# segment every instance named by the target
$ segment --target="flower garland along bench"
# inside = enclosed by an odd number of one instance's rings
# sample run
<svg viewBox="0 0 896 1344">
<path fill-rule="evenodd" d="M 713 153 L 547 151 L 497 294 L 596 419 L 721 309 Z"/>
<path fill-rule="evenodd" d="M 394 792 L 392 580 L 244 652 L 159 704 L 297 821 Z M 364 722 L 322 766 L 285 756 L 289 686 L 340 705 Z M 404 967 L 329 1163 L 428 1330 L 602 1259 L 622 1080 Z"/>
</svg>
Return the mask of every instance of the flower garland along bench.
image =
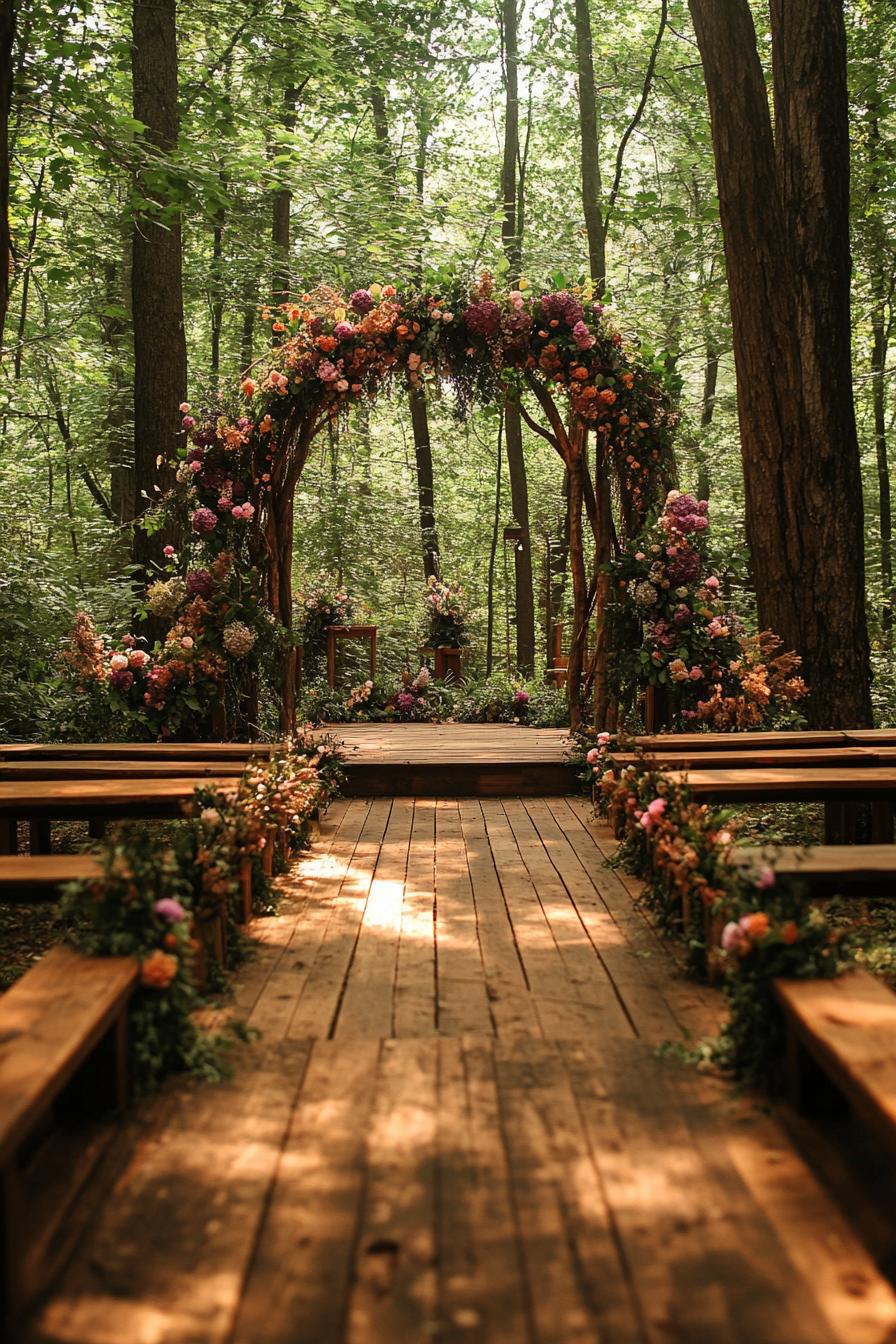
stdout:
<svg viewBox="0 0 896 1344">
<path fill-rule="evenodd" d="M 609 734 L 602 734 L 586 756 L 587 774 L 593 785 L 596 811 L 611 821 L 621 842 L 613 862 L 645 882 L 641 898 L 666 930 L 685 937 L 688 972 L 699 979 L 722 972 L 731 1015 L 717 1046 L 717 1058 L 749 1081 L 767 1081 L 777 1074 L 784 1054 L 785 1030 L 774 981 L 785 979 L 830 979 L 850 965 L 850 939 L 831 925 L 823 909 L 807 900 L 807 888 L 796 873 L 775 870 L 770 865 L 748 866 L 740 860 L 728 814 L 693 795 L 684 776 L 664 772 L 647 759 L 619 765 Z M 850 847 L 861 867 L 864 846 Z"/>
<path fill-rule="evenodd" d="M 219 921 L 223 954 L 237 923 L 247 915 L 247 864 L 251 881 L 248 895 L 256 909 L 270 908 L 274 847 L 287 854 L 305 845 L 311 820 L 339 787 L 339 755 L 326 743 L 309 756 L 292 750 L 249 765 L 240 780 L 226 789 L 194 781 L 189 813 L 169 845 L 140 828 L 117 830 L 99 856 L 9 857 L 19 883 L 36 867 L 36 886 L 58 879 L 65 868 L 74 879 L 63 898 L 63 918 L 70 917 L 77 949 L 58 945 L 36 963 L 0 1001 L 0 1195 L 2 1199 L 2 1314 L 7 1326 L 48 1277 L 48 1250 L 96 1159 L 105 1129 L 83 1132 L 83 1115 L 122 1108 L 129 1093 L 150 1090 L 169 1072 L 187 1069 L 219 1077 L 223 1067 L 219 1044 L 201 1035 L 194 1021 L 208 950 L 195 935 L 211 917 Z M 47 1171 L 64 1171 L 60 1188 L 47 1189 Z"/>
</svg>

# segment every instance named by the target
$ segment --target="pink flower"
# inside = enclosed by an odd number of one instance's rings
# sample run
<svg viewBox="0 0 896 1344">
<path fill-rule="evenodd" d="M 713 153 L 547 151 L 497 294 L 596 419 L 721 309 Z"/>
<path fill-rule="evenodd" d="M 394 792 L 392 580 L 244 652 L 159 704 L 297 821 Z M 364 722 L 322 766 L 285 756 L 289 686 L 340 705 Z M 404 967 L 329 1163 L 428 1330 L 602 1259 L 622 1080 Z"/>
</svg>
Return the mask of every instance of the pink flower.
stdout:
<svg viewBox="0 0 896 1344">
<path fill-rule="evenodd" d="M 611 735 L 608 731 L 601 731 L 596 738 L 599 745 L 604 746 L 610 741 Z"/>
<path fill-rule="evenodd" d="M 665 798 L 655 798 L 648 806 L 639 818 L 641 826 L 649 833 L 665 811 L 667 804 Z"/>
<path fill-rule="evenodd" d="M 154 904 L 154 912 L 168 923 L 176 923 L 187 919 L 187 911 L 175 898 L 162 898 Z"/>
<path fill-rule="evenodd" d="M 572 334 L 577 346 L 581 350 L 586 350 L 592 348 L 596 343 L 595 338 L 589 331 L 587 326 L 583 320 L 573 325 Z"/>
<path fill-rule="evenodd" d="M 110 665 L 113 670 L 122 670 L 128 667 L 128 657 L 120 653 L 112 653 L 110 660 Z"/>
<path fill-rule="evenodd" d="M 127 692 L 132 686 L 134 682 L 134 677 L 132 672 L 126 669 L 116 668 L 112 673 L 110 677 L 110 683 L 115 690 L 122 692 Z"/>
<path fill-rule="evenodd" d="M 333 335 L 339 340 L 343 340 L 351 338 L 354 332 L 354 328 L 349 322 L 341 321 L 335 324 L 333 331 Z"/>
<path fill-rule="evenodd" d="M 725 952 L 739 952 L 745 944 L 744 932 L 739 923 L 731 921 L 724 926 L 721 936 L 721 946 Z"/>
<path fill-rule="evenodd" d="M 690 670 L 690 678 L 694 681 L 702 679 L 704 674 L 702 668 L 695 665 Z"/>
<path fill-rule="evenodd" d="M 705 587 L 709 589 L 713 592 L 719 588 L 720 581 L 716 576 L 710 575 L 705 581 Z"/>
<path fill-rule="evenodd" d="M 149 660 L 149 655 L 144 651 L 140 649 L 132 649 L 128 657 L 128 663 L 133 668 L 143 668 Z"/>
<path fill-rule="evenodd" d="M 180 642 L 183 649 L 192 649 L 194 645 L 194 639 L 190 636 L 183 636 Z"/>
<path fill-rule="evenodd" d="M 136 644 L 136 638 L 131 634 L 125 634 L 122 639 L 122 644 L 128 648 L 133 648 Z"/>
<path fill-rule="evenodd" d="M 590 765 L 595 765 L 599 760 L 601 756 L 601 752 L 596 748 L 591 748 L 586 755 L 586 762 Z"/>
<path fill-rule="evenodd" d="M 348 379 L 342 378 L 337 380 L 336 385 L 337 390 L 344 393 L 349 390 L 349 384 Z"/>
<path fill-rule="evenodd" d="M 199 473 L 202 469 L 202 461 L 195 460 L 189 463 L 189 470 L 194 474 Z"/>
<path fill-rule="evenodd" d="M 196 424 L 195 418 L 189 415 L 185 415 L 182 419 L 182 425 L 183 429 L 188 430 L 195 428 Z"/>
<path fill-rule="evenodd" d="M 339 378 L 339 371 L 333 363 L 324 359 L 318 366 L 317 371 L 317 375 L 320 380 L 326 382 L 332 382 Z"/>
<path fill-rule="evenodd" d="M 182 414 L 188 413 L 190 409 L 190 405 L 187 401 L 180 403 L 179 409 Z"/>
<path fill-rule="evenodd" d="M 756 888 L 760 890 L 766 890 L 775 885 L 776 880 L 774 871 L 769 865 L 763 865 L 759 871 L 755 883 Z"/>
<path fill-rule="evenodd" d="M 174 557 L 175 553 L 175 548 L 171 545 L 166 545 L 163 549 L 163 554 L 166 558 L 170 559 Z"/>
</svg>

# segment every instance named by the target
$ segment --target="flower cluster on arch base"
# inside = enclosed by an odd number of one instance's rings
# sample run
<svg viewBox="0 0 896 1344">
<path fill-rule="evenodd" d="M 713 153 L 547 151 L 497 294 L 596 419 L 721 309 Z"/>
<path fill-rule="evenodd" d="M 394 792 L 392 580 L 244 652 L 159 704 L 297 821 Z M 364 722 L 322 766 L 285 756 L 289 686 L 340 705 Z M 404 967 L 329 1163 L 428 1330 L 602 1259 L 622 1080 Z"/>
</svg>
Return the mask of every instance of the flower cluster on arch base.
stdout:
<svg viewBox="0 0 896 1344">
<path fill-rule="evenodd" d="M 707 560 L 709 505 L 689 494 L 671 490 L 653 527 L 626 548 L 611 569 L 616 601 L 637 633 L 631 648 L 617 656 L 621 681 L 668 686 L 674 693 L 677 712 L 684 724 L 724 731 L 755 728 L 791 713 L 808 690 L 798 674 L 800 658 L 792 652 L 781 652 L 781 641 L 770 630 L 749 635 L 741 618 L 723 598 L 722 582 Z"/>
</svg>

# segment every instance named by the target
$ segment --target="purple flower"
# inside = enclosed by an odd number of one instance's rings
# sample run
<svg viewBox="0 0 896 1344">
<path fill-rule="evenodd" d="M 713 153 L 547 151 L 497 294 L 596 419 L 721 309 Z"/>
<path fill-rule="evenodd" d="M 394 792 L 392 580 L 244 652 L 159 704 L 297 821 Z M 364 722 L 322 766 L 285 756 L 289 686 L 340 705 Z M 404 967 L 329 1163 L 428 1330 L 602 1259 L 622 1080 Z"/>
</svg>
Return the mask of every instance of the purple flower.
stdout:
<svg viewBox="0 0 896 1344">
<path fill-rule="evenodd" d="M 132 672 L 126 669 L 117 669 L 111 673 L 109 680 L 111 685 L 115 690 L 123 693 L 128 691 L 133 686 L 134 680 L 134 676 Z"/>
<path fill-rule="evenodd" d="M 544 320 L 548 322 L 555 320 L 564 322 L 573 329 L 578 324 L 583 322 L 584 310 L 580 302 L 572 295 L 566 291 L 560 291 L 543 296 L 541 302 L 541 312 Z"/>
<path fill-rule="evenodd" d="M 679 626 L 685 626 L 691 623 L 692 615 L 690 608 L 685 603 L 680 603 L 675 609 L 673 616 L 674 623 Z"/>
<path fill-rule="evenodd" d="M 463 315 L 463 319 L 470 331 L 481 336 L 487 336 L 495 333 L 501 325 L 501 310 L 498 304 L 490 300 L 483 300 L 472 304 L 467 307 Z"/>
<path fill-rule="evenodd" d="M 519 689 L 515 691 L 513 699 L 515 704 L 521 706 L 528 705 L 530 697 L 528 692 L 524 689 Z"/>
<path fill-rule="evenodd" d="M 354 332 L 354 328 L 349 322 L 341 321 L 335 324 L 333 331 L 333 335 L 339 340 L 343 340 L 351 338 Z"/>
<path fill-rule="evenodd" d="M 212 575 L 206 570 L 191 570 L 186 577 L 186 586 L 188 593 L 192 596 L 206 597 L 211 593 L 213 586 Z"/>
<path fill-rule="evenodd" d="M 696 550 L 690 549 L 684 550 L 678 547 L 676 555 L 668 560 L 666 569 L 669 580 L 675 585 L 687 584 L 695 581 L 699 575 L 701 564 L 700 555 Z"/>
<path fill-rule="evenodd" d="M 584 321 L 579 321 L 573 326 L 572 333 L 577 345 L 579 349 L 584 350 L 592 348 L 596 342 L 595 337 L 590 333 L 588 328 Z"/>
<path fill-rule="evenodd" d="M 411 694 L 407 692 L 400 692 L 396 698 L 396 706 L 400 713 L 406 714 L 413 710 L 415 702 L 415 697 Z"/>
<path fill-rule="evenodd" d="M 154 911 L 159 917 L 172 924 L 185 920 L 187 916 L 187 912 L 180 902 L 173 898 L 163 898 L 154 903 Z"/>
<path fill-rule="evenodd" d="M 505 328 L 509 335 L 516 337 L 525 336 L 532 330 L 533 320 L 530 314 L 524 310 L 518 310 L 508 314 L 504 321 Z"/>
<path fill-rule="evenodd" d="M 201 507 L 192 514 L 191 525 L 193 531 L 201 535 L 211 533 L 215 528 L 218 521 L 217 515 L 210 509 L 206 507 Z"/>
<path fill-rule="evenodd" d="M 367 289 L 360 289 L 352 293 L 349 302 L 351 309 L 360 314 L 365 314 L 371 310 L 375 305 L 375 301 Z"/>
</svg>

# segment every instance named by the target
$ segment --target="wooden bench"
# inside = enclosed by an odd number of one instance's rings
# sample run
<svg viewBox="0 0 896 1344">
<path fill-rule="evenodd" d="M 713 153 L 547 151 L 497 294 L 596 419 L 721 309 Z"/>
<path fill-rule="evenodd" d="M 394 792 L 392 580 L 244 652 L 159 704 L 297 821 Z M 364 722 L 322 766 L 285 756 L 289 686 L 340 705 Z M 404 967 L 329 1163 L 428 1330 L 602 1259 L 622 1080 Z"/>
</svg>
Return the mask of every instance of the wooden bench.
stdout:
<svg viewBox="0 0 896 1344">
<path fill-rule="evenodd" d="M 117 779 L 152 779 L 185 778 L 193 779 L 200 783 L 211 777 L 234 779 L 240 777 L 246 771 L 247 761 L 226 759 L 221 761 L 183 760 L 102 760 L 96 759 L 54 760 L 24 758 L 13 761 L 0 761 L 0 782 L 14 780 Z"/>
<path fill-rule="evenodd" d="M 809 895 L 825 896 L 838 894 L 855 895 L 896 896 L 896 845 L 892 844 L 867 845 L 767 846 L 737 847 L 730 852 L 730 861 L 742 869 L 755 872 L 764 866 L 770 867 L 778 876 L 799 878 L 804 881 Z"/>
<path fill-rule="evenodd" d="M 25 902 L 50 901 L 58 899 L 60 887 L 68 882 L 102 878 L 103 866 L 99 859 L 91 855 L 59 855 L 23 856 L 16 855 L 0 856 L 0 902 Z"/>
<path fill-rule="evenodd" d="M 871 843 L 891 843 L 893 838 L 893 810 L 896 799 L 896 767 L 892 766 L 793 768 L 751 768 L 736 770 L 713 770 L 667 771 L 668 778 L 685 786 L 696 800 L 725 804 L 760 802 L 771 804 L 786 802 L 822 802 L 826 804 L 826 839 L 830 844 L 849 840 L 849 825 L 841 806 L 853 803 L 871 803 Z"/>
<path fill-rule="evenodd" d="M 28 759 L 71 761 L 84 760 L 121 761 L 184 760 L 210 762 L 230 760 L 244 761 L 254 756 L 270 756 L 274 751 L 283 748 L 283 743 L 250 742 L 204 743 L 174 742 L 140 743 L 123 742 L 119 743 L 32 743 L 0 744 L 0 761 L 14 761 Z"/>
<path fill-rule="evenodd" d="M 856 736 L 852 738 L 843 730 L 788 730 L 780 731 L 710 732 L 651 734 L 637 736 L 620 745 L 630 745 L 644 751 L 730 752 L 747 750 L 774 751 L 785 749 L 810 749 L 854 745 L 858 746 L 887 741 L 896 745 L 896 730 L 856 730 Z M 891 738 L 870 736 L 893 732 Z"/>
<path fill-rule="evenodd" d="M 891 1159 L 896 1153 L 896 995 L 866 971 L 854 971 L 834 980 L 776 980 L 773 994 L 785 1016 L 788 1043 L 787 1074 L 795 1104 L 806 1110 L 819 1100 L 817 1080 L 819 1070 L 864 1126 L 877 1138 Z"/>
<path fill-rule="evenodd" d="M 181 777 L 176 779 L 88 779 L 37 781 L 0 781 L 0 854 L 15 854 L 17 850 L 17 823 L 20 818 L 35 823 L 68 820 L 85 820 L 92 823 L 94 833 L 110 821 L 131 818 L 169 818 L 182 816 L 185 805 L 191 801 L 198 779 Z M 235 786 L 233 777 L 204 776 L 203 783 L 231 790 Z M 32 833 L 32 848 L 39 848 L 47 842 L 46 828 L 38 828 L 36 844 Z"/>
<path fill-rule="evenodd" d="M 138 979 L 137 963 L 127 958 L 86 958 L 69 947 L 58 946 L 41 959 L 0 999 L 0 1239 L 3 1275 L 0 1296 L 9 1339 L 13 1337 L 10 1324 L 44 1283 L 64 1249 L 59 1231 L 99 1159 L 110 1129 L 101 1120 L 125 1105 L 127 1098 L 127 1006 Z"/>
<path fill-rule="evenodd" d="M 661 770 L 696 768 L 700 769 L 799 768 L 815 769 L 823 767 L 864 767 L 887 763 L 896 758 L 896 753 L 890 757 L 890 749 L 842 745 L 806 749 L 782 748 L 768 751 L 752 748 L 726 751 L 714 750 L 709 752 L 675 748 L 649 750 L 641 753 L 627 752 L 613 752 L 612 759 L 620 765 L 637 764 L 640 760 Z"/>
</svg>

